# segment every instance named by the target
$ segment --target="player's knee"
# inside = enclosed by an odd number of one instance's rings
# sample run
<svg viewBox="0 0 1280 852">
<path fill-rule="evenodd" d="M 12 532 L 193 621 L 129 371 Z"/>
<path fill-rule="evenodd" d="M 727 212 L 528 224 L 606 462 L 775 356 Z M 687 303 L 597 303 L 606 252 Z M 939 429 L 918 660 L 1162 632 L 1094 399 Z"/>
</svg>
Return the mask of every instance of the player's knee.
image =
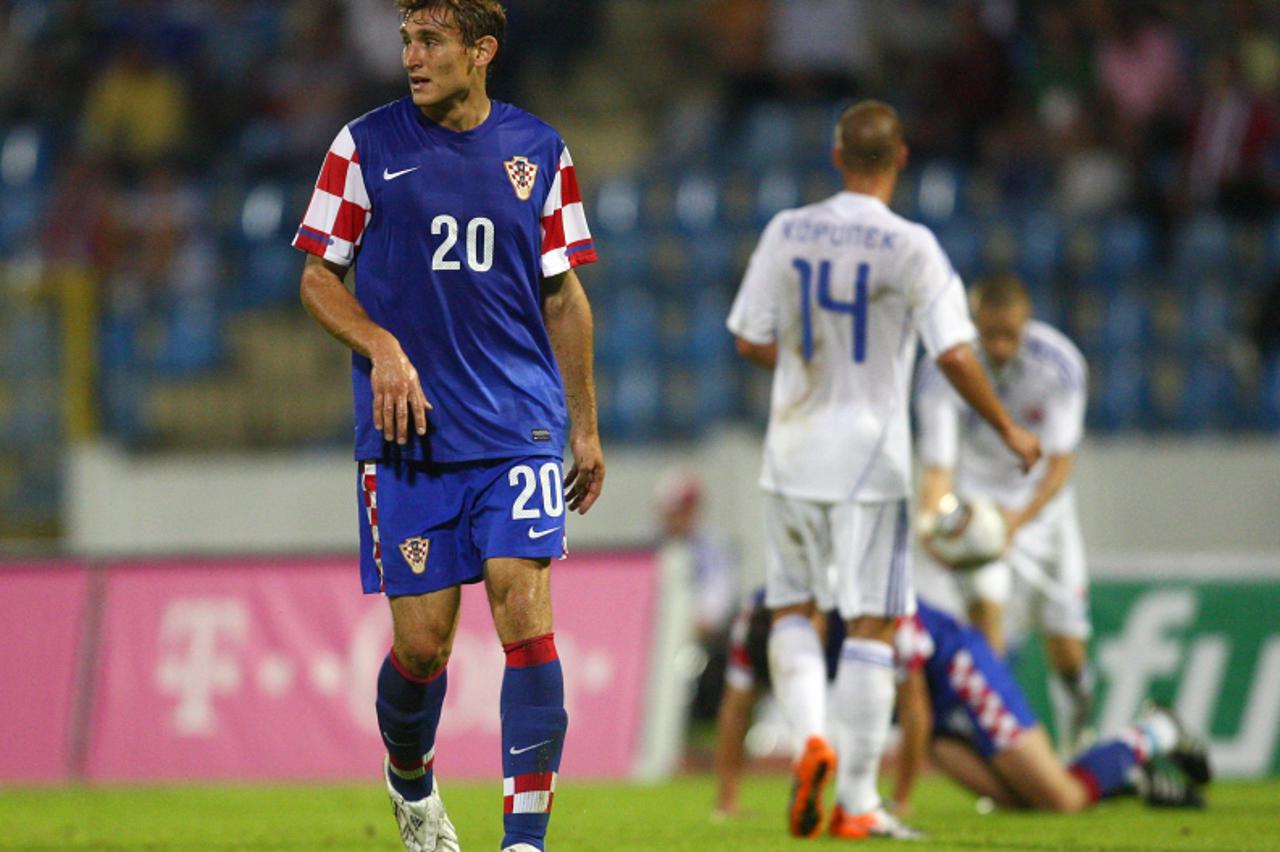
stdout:
<svg viewBox="0 0 1280 852">
<path fill-rule="evenodd" d="M 395 654 L 400 663 L 415 676 L 424 678 L 433 676 L 447 664 L 450 656 L 452 643 L 450 638 L 428 633 L 406 638 L 397 638 L 395 645 Z"/>
<path fill-rule="evenodd" d="M 1074 786 L 1058 790 L 1053 790 L 1047 797 L 1046 801 L 1042 803 L 1042 809 L 1060 813 L 1073 813 L 1086 809 L 1090 802 L 1088 795 L 1083 789 L 1076 789 Z"/>
</svg>

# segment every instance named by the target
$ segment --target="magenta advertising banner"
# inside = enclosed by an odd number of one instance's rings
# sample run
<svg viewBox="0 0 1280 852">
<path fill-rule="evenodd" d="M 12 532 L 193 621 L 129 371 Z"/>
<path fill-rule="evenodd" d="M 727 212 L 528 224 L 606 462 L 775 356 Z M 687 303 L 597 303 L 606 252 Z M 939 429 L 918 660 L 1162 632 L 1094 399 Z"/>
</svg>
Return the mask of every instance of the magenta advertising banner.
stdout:
<svg viewBox="0 0 1280 852">
<path fill-rule="evenodd" d="M 89 780 L 262 779 L 338 779 L 377 776 L 382 761 L 373 708 L 375 677 L 390 644 L 390 620 L 384 598 L 360 595 L 356 567 L 351 559 L 260 559 L 118 563 L 108 567 L 86 769 Z M 582 554 L 553 566 L 557 646 L 564 665 L 570 728 L 561 770 L 567 775 L 620 778 L 630 771 L 638 749 L 656 601 L 656 571 L 650 554 Z M 500 777 L 498 701 L 504 658 L 492 626 L 482 587 L 465 589 L 462 618 L 449 670 L 449 688 L 435 763 L 443 779 Z"/>
<path fill-rule="evenodd" d="M 86 566 L 76 563 L 10 563 L 0 567 L 0 685 L 0 779 L 33 782 L 65 780 L 70 768 L 76 696 L 75 683 L 87 602 L 88 576 Z"/>
</svg>

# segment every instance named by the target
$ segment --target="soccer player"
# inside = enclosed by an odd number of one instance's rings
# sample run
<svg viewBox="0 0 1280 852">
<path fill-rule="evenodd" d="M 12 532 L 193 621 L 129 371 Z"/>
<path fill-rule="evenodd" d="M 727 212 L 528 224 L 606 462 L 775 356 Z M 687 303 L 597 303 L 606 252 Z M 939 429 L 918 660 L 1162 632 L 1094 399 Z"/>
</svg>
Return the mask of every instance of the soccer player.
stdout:
<svg viewBox="0 0 1280 852">
<path fill-rule="evenodd" d="M 904 835 L 911 833 L 881 808 L 874 777 L 888 732 L 894 697 L 892 642 L 893 618 L 907 613 L 910 594 L 907 499 L 910 485 L 909 385 L 918 339 L 967 401 L 994 427 L 1019 465 L 1029 469 L 1040 456 L 1037 438 L 1009 417 L 990 386 L 971 345 L 976 336 L 959 279 L 931 231 L 892 213 L 887 206 L 908 154 L 897 113 L 882 103 L 867 100 L 845 110 L 836 128 L 833 158 L 845 190 L 820 203 L 779 213 L 767 227 L 753 255 L 727 322 L 742 356 L 775 372 L 760 484 L 766 495 L 766 603 L 774 613 L 770 639 L 770 671 L 783 714 L 799 737 L 788 829 L 796 836 L 816 836 L 823 821 L 822 792 L 840 757 L 833 828 L 841 836 Z M 826 610 L 834 603 L 849 626 L 835 683 L 837 713 L 828 727 L 821 647 L 808 619 L 815 607 Z"/>
<path fill-rule="evenodd" d="M 1185 733 L 1170 712 L 1152 707 L 1133 726 L 1083 754 L 1068 768 L 1047 748 L 1047 740 L 1016 683 L 979 631 L 961 626 L 951 617 L 919 600 L 916 615 L 898 619 L 895 635 L 899 714 L 903 737 L 896 764 L 898 774 L 892 802 L 899 813 L 909 812 L 914 783 L 930 745 L 940 767 L 960 783 L 1006 807 L 1078 810 L 1104 796 L 1124 795 L 1139 790 L 1150 804 L 1161 806 L 1199 806 L 1203 801 L 1198 785 L 1208 781 L 1210 772 L 1203 744 Z M 717 802 L 715 814 L 721 818 L 737 815 L 738 785 L 744 760 L 743 745 L 756 701 L 769 687 L 766 610 L 761 589 L 734 622 L 716 745 Z M 828 668 L 833 670 L 839 657 L 844 625 L 833 611 L 814 625 L 826 638 Z M 1155 768 L 1156 757 L 1167 754 L 1178 770 L 1173 773 Z"/>
<path fill-rule="evenodd" d="M 1196 807 L 1204 805 L 1200 787 L 1211 779 L 1205 744 L 1187 734 L 1170 711 L 1150 706 L 1134 724 L 1085 750 L 1067 767 L 1058 758 L 1012 676 L 980 632 L 919 601 L 916 615 L 901 619 L 895 636 L 897 660 L 900 668 L 899 713 L 902 735 L 893 800 L 900 814 L 908 811 L 914 782 L 927 750 L 941 769 L 965 787 L 1003 807 L 1072 812 L 1081 810 L 1104 798 L 1140 791 L 1150 805 Z M 1176 767 L 1174 774 L 1156 768 L 1156 759 L 1164 757 Z"/>
<path fill-rule="evenodd" d="M 1084 547 L 1070 481 L 1077 446 L 1081 440 L 1086 402 L 1086 365 L 1078 349 L 1058 330 L 1032 318 L 1031 300 L 1019 279 L 1003 274 L 983 281 L 971 295 L 980 342 L 979 357 L 1009 412 L 1039 438 L 1046 458 L 1025 477 L 1009 459 L 997 434 L 974 416 L 933 365 L 923 365 L 917 382 L 916 401 L 918 449 L 924 467 L 919 500 L 925 531 L 942 498 L 954 489 L 959 495 L 993 499 L 1005 514 L 1010 542 L 1004 558 L 971 572 L 956 572 L 972 623 L 981 629 L 997 653 L 1005 653 L 1004 611 L 1018 576 L 1017 588 L 1044 632 L 1051 671 L 1050 691 L 1061 754 L 1069 754 L 1082 744 L 1092 707 L 1092 676 L 1087 662 L 1086 643 L 1090 632 Z"/>
<path fill-rule="evenodd" d="M 398 0 L 409 95 L 366 114 L 342 128 L 330 149 L 294 245 L 309 253 L 301 281 L 302 302 L 324 328 L 353 350 L 362 589 L 389 597 L 394 639 L 378 678 L 376 712 L 386 751 L 384 774 L 404 844 L 411 851 L 459 848 L 434 778 L 435 738 L 447 682 L 446 666 L 458 621 L 461 584 L 484 581 L 496 630 L 507 656 L 500 700 L 504 786 L 504 848 L 517 852 L 543 849 L 566 727 L 562 675 L 552 631 L 549 560 L 564 554 L 565 510 L 587 512 L 600 494 L 605 468 L 595 420 L 591 310 L 574 268 L 595 259 L 569 151 L 553 129 L 526 112 L 486 96 L 486 74 L 504 39 L 505 11 L 496 0 Z M 573 464 L 562 480 L 560 461 L 568 422 Z M 343 283 L 351 264 L 357 265 L 354 296 Z"/>
</svg>

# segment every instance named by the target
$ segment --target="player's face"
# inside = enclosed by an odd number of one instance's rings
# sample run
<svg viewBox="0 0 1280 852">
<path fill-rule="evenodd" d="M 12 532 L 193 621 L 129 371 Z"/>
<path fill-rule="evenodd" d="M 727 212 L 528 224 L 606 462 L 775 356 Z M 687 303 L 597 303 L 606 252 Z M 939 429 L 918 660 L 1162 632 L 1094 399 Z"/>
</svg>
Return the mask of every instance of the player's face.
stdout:
<svg viewBox="0 0 1280 852">
<path fill-rule="evenodd" d="M 978 308 L 974 318 L 982 348 L 990 363 L 996 367 L 1003 367 L 1013 359 L 1019 349 L 1023 329 L 1030 315 L 1030 308 L 1024 304 L 999 308 Z"/>
<path fill-rule="evenodd" d="M 400 26 L 403 44 L 402 61 L 409 77 L 411 94 L 415 105 L 421 108 L 429 108 L 448 104 L 464 95 L 475 83 L 473 50 L 465 45 L 449 11 L 440 9 L 414 11 Z"/>
</svg>

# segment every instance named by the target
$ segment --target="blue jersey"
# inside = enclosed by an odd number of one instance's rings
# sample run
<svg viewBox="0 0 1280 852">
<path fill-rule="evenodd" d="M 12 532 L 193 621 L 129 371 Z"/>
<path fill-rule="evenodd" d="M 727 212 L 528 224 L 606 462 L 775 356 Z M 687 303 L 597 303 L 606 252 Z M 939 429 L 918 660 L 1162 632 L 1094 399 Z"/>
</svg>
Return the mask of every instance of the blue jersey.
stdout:
<svg viewBox="0 0 1280 852">
<path fill-rule="evenodd" d="M 1008 668 L 998 659 L 981 633 L 919 600 L 916 614 L 899 620 L 895 635 L 895 642 L 898 665 L 904 669 L 922 668 L 933 708 L 935 734 L 946 734 L 965 738 L 986 758 L 1012 745 L 1021 734 L 1037 724 L 1037 720 Z"/>
<path fill-rule="evenodd" d="M 555 130 L 519 108 L 494 100 L 486 121 L 468 131 L 456 132 L 429 121 L 407 97 L 373 110 L 343 128 L 331 146 L 294 246 L 346 267 L 356 261 L 355 294 L 371 319 L 394 335 L 417 370 L 431 409 L 425 438 L 412 433 L 404 448 L 388 442 L 373 425 L 369 359 L 353 354 L 356 458 L 449 462 L 562 453 L 567 422 L 563 385 L 540 310 L 540 280 L 596 259 L 569 152 Z"/>
</svg>

